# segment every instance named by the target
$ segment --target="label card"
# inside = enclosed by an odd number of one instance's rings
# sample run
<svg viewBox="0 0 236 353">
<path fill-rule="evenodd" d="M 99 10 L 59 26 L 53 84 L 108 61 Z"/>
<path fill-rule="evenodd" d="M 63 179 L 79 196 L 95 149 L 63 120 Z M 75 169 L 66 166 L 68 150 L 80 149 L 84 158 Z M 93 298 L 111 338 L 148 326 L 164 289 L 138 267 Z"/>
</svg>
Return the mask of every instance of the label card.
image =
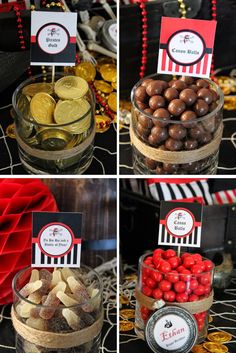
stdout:
<svg viewBox="0 0 236 353">
<path fill-rule="evenodd" d="M 157 73 L 173 74 L 177 74 L 185 76 L 191 76 L 207 78 L 209 77 L 213 52 L 214 41 L 216 28 L 216 21 L 174 18 L 162 17 L 161 26 L 160 42 L 158 58 L 158 66 Z"/>
<path fill-rule="evenodd" d="M 179 246 L 196 247 L 200 247 L 201 243 L 202 215 L 202 205 L 197 203 L 177 202 L 169 202 L 161 201 L 160 221 L 158 241 L 158 245 Z"/>
<path fill-rule="evenodd" d="M 32 267 L 80 267 L 81 249 L 82 218 L 82 213 L 61 212 L 57 213 L 49 212 L 33 212 L 32 241 Z"/>
<path fill-rule="evenodd" d="M 67 65 L 71 66 L 75 65 L 76 53 L 76 39 L 77 17 L 77 13 L 64 13 L 41 11 L 33 11 L 31 14 L 31 65 L 43 65 L 48 66 L 52 65 L 63 66 Z"/>
<path fill-rule="evenodd" d="M 149 346 L 154 352 L 163 353 L 170 352 L 181 353 L 185 353 L 190 352 L 196 341 L 198 334 L 198 330 L 196 321 L 194 317 L 185 309 L 175 306 L 167 306 L 154 312 L 150 317 L 147 323 L 145 330 L 145 337 L 147 342 Z"/>
</svg>

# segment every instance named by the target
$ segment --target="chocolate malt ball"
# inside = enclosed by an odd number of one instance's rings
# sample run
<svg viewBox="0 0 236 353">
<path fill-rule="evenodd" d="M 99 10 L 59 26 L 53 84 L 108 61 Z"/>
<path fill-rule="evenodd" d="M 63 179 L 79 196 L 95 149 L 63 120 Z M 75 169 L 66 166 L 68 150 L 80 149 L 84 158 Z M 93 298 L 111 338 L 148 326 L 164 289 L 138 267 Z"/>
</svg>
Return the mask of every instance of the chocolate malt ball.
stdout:
<svg viewBox="0 0 236 353">
<path fill-rule="evenodd" d="M 158 166 L 155 171 L 156 174 L 159 175 L 167 175 L 170 174 L 166 171 L 164 171 L 164 169 L 160 166 Z"/>
<path fill-rule="evenodd" d="M 162 93 L 164 89 L 162 81 L 158 80 L 154 80 L 150 82 L 149 82 L 146 87 L 146 92 L 149 96 L 158 95 L 162 94 Z"/>
<path fill-rule="evenodd" d="M 136 88 L 135 93 L 135 97 L 136 101 L 143 102 L 143 103 L 146 102 L 148 97 L 146 91 L 145 87 L 141 86 L 140 86 Z"/>
<path fill-rule="evenodd" d="M 183 144 L 182 141 L 173 139 L 174 138 L 169 137 L 166 141 L 165 144 L 165 148 L 166 146 L 167 150 L 174 151 L 179 151 L 183 148 Z"/>
<path fill-rule="evenodd" d="M 212 103 L 213 99 L 213 96 L 210 90 L 206 88 L 201 88 L 197 93 L 197 97 L 203 99 L 208 105 Z"/>
<path fill-rule="evenodd" d="M 213 102 L 216 102 L 219 98 L 218 94 L 217 93 L 214 89 L 209 89 L 212 94 L 213 100 Z"/>
<path fill-rule="evenodd" d="M 138 122 L 136 129 L 137 127 L 137 130 L 140 136 L 145 139 L 150 133 L 150 129 L 145 128 L 139 123 Z"/>
<path fill-rule="evenodd" d="M 212 102 L 212 104 L 210 104 L 209 108 L 209 112 L 210 112 L 214 111 L 217 107 L 218 106 L 216 102 Z"/>
<path fill-rule="evenodd" d="M 195 84 L 193 84 L 188 87 L 188 88 L 192 89 L 195 93 L 199 90 L 199 87 Z"/>
<path fill-rule="evenodd" d="M 154 126 L 151 130 L 151 134 L 149 136 L 148 141 L 153 145 L 157 145 L 164 141 L 168 138 L 168 134 L 167 129 L 159 126 Z"/>
<path fill-rule="evenodd" d="M 162 96 L 158 95 L 156 95 L 152 96 L 149 100 L 149 105 L 151 109 L 155 110 L 159 108 L 165 107 L 165 100 Z"/>
<path fill-rule="evenodd" d="M 202 79 L 198 79 L 196 82 L 196 85 L 200 88 L 209 88 L 209 84 L 206 80 Z"/>
<path fill-rule="evenodd" d="M 199 143 L 202 143 L 200 144 L 204 145 L 208 143 L 212 140 L 212 134 L 209 132 L 204 132 L 204 133 L 200 135 L 198 139 Z"/>
<path fill-rule="evenodd" d="M 190 85 L 194 83 L 194 78 L 192 77 L 187 76 L 183 76 L 179 79 L 182 81 L 183 81 L 188 85 Z"/>
<path fill-rule="evenodd" d="M 153 127 L 153 123 L 151 118 L 148 117 L 143 114 L 140 114 L 138 117 L 138 121 L 142 126 L 143 128 L 147 129 L 151 129 Z"/>
<path fill-rule="evenodd" d="M 154 160 L 147 157 L 144 159 L 144 161 L 145 165 L 151 170 L 155 170 L 158 165 L 158 162 Z"/>
<path fill-rule="evenodd" d="M 146 79 L 145 78 L 141 84 L 142 87 L 145 87 L 145 90 L 147 86 L 151 81 L 155 81 L 153 79 L 149 78 Z"/>
<path fill-rule="evenodd" d="M 159 118 L 157 119 L 153 119 L 153 123 L 158 126 L 164 127 L 165 126 L 169 123 L 165 121 L 168 121 L 170 118 L 170 114 L 167 109 L 163 108 L 158 108 L 158 109 L 154 111 L 153 116 L 155 118 Z"/>
<path fill-rule="evenodd" d="M 180 119 L 183 123 L 183 126 L 187 128 L 190 128 L 195 126 L 197 117 L 196 113 L 190 110 L 187 110 L 185 111 L 181 114 Z"/>
<path fill-rule="evenodd" d="M 192 150 L 197 149 L 198 145 L 198 144 L 197 140 L 189 139 L 187 139 L 184 143 L 184 148 L 187 150 Z"/>
<path fill-rule="evenodd" d="M 191 88 L 187 88 L 183 90 L 180 93 L 179 98 L 188 106 L 192 106 L 190 105 L 194 104 L 197 99 L 197 95 L 194 90 L 190 89 Z"/>
<path fill-rule="evenodd" d="M 148 106 L 148 105 L 140 101 L 136 101 L 136 103 L 139 109 L 144 110 L 149 107 Z"/>
<path fill-rule="evenodd" d="M 178 164 L 164 163 L 163 164 L 163 170 L 169 174 L 176 172 L 178 170 L 179 166 Z"/>
<path fill-rule="evenodd" d="M 179 93 L 178 90 L 172 87 L 167 88 L 164 92 L 164 96 L 167 101 L 172 101 L 172 100 L 177 98 L 179 97 Z"/>
<path fill-rule="evenodd" d="M 187 131 L 185 127 L 181 125 L 177 124 L 171 124 L 168 131 L 169 132 L 169 136 L 176 140 L 182 140 L 187 135 Z"/>
<path fill-rule="evenodd" d="M 202 126 L 203 125 L 198 124 L 197 125 L 189 130 L 189 135 L 192 139 L 197 140 L 199 140 L 201 135 L 205 132 Z"/>
<path fill-rule="evenodd" d="M 200 166 L 198 162 L 188 162 L 190 163 L 182 164 L 181 167 L 184 171 L 190 172 L 192 174 L 197 174 L 199 172 Z"/>
<path fill-rule="evenodd" d="M 194 105 L 193 108 L 195 112 L 199 117 L 203 116 L 207 114 L 209 110 L 209 107 L 207 103 L 202 99 L 198 99 Z"/>
<path fill-rule="evenodd" d="M 182 91 L 183 89 L 187 88 L 187 85 L 184 81 L 180 80 L 176 80 L 172 82 L 171 87 L 172 87 L 178 90 L 178 91 Z"/>
<path fill-rule="evenodd" d="M 168 106 L 168 110 L 171 114 L 175 116 L 179 116 L 186 108 L 186 106 L 184 102 L 180 99 L 175 99 L 171 101 Z"/>
</svg>

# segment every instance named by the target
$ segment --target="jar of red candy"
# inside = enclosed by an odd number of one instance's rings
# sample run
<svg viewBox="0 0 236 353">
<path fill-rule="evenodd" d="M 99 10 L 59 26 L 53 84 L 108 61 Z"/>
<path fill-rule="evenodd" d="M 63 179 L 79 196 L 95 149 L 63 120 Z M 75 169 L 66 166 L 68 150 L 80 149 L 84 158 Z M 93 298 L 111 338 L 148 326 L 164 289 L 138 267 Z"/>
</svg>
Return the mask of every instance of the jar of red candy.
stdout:
<svg viewBox="0 0 236 353">
<path fill-rule="evenodd" d="M 203 341 L 207 337 L 209 311 L 213 301 L 213 292 L 212 288 L 214 265 L 211 261 L 203 257 L 199 254 L 182 253 L 179 257 L 174 250 L 170 249 L 167 250 L 157 249 L 152 253 L 143 255 L 139 261 L 139 266 L 138 281 L 136 289 L 136 301 L 135 324 L 136 333 L 144 339 L 144 332 L 146 323 L 153 312 L 165 305 L 174 305 L 182 307 L 186 309 L 193 315 L 196 320 L 198 331 L 198 343 Z"/>
<path fill-rule="evenodd" d="M 132 112 L 132 123 L 130 129 L 130 135 L 133 148 L 133 166 L 135 174 L 156 174 L 160 175 L 171 174 L 216 174 L 219 148 L 222 136 L 223 128 L 222 117 L 223 119 L 223 106 L 224 98 L 223 94 L 217 85 L 212 80 L 189 77 L 183 77 L 173 80 L 173 76 L 167 75 L 159 75 L 155 74 L 142 79 L 132 88 L 131 99 L 133 107 Z"/>
</svg>

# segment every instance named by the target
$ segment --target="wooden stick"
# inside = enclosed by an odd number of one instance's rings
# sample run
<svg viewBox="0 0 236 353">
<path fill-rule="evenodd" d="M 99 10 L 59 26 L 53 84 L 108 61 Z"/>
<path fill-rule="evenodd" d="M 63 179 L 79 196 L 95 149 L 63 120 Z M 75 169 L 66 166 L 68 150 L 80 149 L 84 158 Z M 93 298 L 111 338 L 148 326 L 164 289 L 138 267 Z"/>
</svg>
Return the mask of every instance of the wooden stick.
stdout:
<svg viewBox="0 0 236 353">
<path fill-rule="evenodd" d="M 52 81 L 53 89 L 54 89 L 55 75 L 55 65 L 53 65 L 52 68 Z"/>
</svg>

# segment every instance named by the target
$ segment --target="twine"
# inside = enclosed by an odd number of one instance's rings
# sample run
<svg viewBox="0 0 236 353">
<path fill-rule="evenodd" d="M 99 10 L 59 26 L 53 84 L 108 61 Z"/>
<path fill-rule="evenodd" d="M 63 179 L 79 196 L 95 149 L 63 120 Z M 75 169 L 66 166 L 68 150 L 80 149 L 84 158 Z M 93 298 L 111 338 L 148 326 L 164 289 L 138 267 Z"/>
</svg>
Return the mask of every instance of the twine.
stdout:
<svg viewBox="0 0 236 353">
<path fill-rule="evenodd" d="M 16 126 L 14 131 L 16 138 L 17 142 L 19 145 L 25 152 L 34 157 L 47 160 L 66 159 L 73 157 L 78 153 L 81 153 L 85 151 L 92 143 L 94 139 L 95 135 L 95 126 L 89 137 L 76 147 L 66 150 L 66 149 L 59 151 L 46 151 L 33 148 L 26 144 L 21 138 L 17 132 Z"/>
<path fill-rule="evenodd" d="M 101 331 L 103 324 L 104 315 L 103 313 L 97 321 L 92 325 L 82 330 L 69 333 L 58 333 L 43 331 L 38 330 L 28 326 L 20 321 L 16 316 L 14 308 L 12 306 L 11 315 L 13 325 L 17 333 L 26 340 L 36 345 L 46 348 L 59 348 L 61 349 L 75 347 L 87 343 L 95 338 Z"/>
<path fill-rule="evenodd" d="M 181 303 L 175 302 L 169 303 L 168 301 L 168 306 L 174 305 L 183 308 L 187 310 L 192 314 L 196 314 L 205 311 L 209 310 L 213 303 L 213 299 L 214 293 L 212 290 L 210 294 L 208 297 L 198 301 Z M 144 295 L 136 286 L 135 291 L 135 296 L 137 301 L 142 305 L 146 307 L 150 310 L 155 310 L 163 306 L 163 301 L 153 299 Z"/>
<path fill-rule="evenodd" d="M 221 142 L 223 130 L 223 124 L 221 124 L 217 130 L 214 135 L 214 137 L 211 142 L 198 149 L 189 151 L 164 151 L 160 149 L 149 146 L 143 142 L 137 137 L 135 133 L 132 125 L 130 125 L 130 138 L 131 142 L 136 148 L 140 152 L 146 157 L 150 158 L 156 161 L 164 163 L 177 164 L 182 164 L 199 161 L 211 155 L 218 150 Z"/>
</svg>

